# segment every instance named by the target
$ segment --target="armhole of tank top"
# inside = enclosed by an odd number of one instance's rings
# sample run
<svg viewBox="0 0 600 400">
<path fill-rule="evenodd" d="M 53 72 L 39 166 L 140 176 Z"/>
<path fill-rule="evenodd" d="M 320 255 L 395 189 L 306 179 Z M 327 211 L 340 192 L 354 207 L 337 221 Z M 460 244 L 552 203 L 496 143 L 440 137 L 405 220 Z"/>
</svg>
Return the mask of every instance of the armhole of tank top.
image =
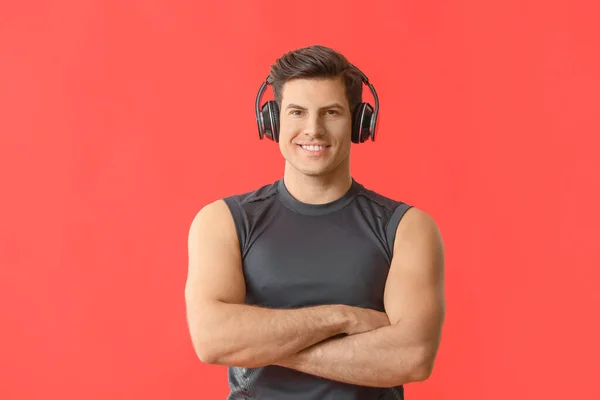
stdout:
<svg viewBox="0 0 600 400">
<path fill-rule="evenodd" d="M 393 253 L 396 233 L 398 225 L 406 211 L 412 207 L 412 206 L 405 203 L 400 203 L 394 210 L 391 216 L 386 229 L 386 236 L 389 254 L 393 257 Z"/>
<path fill-rule="evenodd" d="M 239 243 L 241 255 L 244 256 L 244 252 L 246 245 L 246 225 L 247 227 L 246 219 L 243 214 L 243 210 L 236 199 L 232 197 L 227 197 L 223 199 L 227 205 L 232 215 L 234 222 Z"/>
</svg>

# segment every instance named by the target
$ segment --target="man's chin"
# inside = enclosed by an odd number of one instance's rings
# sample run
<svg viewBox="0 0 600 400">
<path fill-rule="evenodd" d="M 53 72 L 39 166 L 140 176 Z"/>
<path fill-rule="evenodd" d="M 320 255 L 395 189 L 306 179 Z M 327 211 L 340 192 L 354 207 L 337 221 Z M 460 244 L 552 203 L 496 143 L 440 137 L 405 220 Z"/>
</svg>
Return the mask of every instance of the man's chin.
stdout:
<svg viewBox="0 0 600 400">
<path fill-rule="evenodd" d="M 330 163 L 322 162 L 311 162 L 307 163 L 301 162 L 297 162 L 293 163 L 290 163 L 294 170 L 303 175 L 311 177 L 319 177 L 329 175 L 336 169 Z"/>
<path fill-rule="evenodd" d="M 298 168 L 298 171 L 302 173 L 304 175 L 312 177 L 318 177 L 327 175 L 331 172 L 329 169 L 321 167 L 322 168 L 308 167 L 300 167 L 302 168 Z"/>
</svg>

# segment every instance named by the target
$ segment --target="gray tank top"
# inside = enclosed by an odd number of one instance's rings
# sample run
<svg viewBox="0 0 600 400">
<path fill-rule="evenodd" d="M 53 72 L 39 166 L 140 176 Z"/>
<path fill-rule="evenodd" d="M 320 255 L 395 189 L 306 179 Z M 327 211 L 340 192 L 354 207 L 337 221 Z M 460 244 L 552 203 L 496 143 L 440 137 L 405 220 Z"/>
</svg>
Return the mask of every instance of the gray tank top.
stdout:
<svg viewBox="0 0 600 400">
<path fill-rule="evenodd" d="M 379 195 L 353 180 L 351 187 L 344 196 L 328 204 L 312 205 L 298 201 L 288 192 L 282 179 L 251 192 L 224 198 L 233 216 L 240 244 L 246 288 L 246 304 L 270 308 L 295 308 L 319 305 L 342 304 L 384 311 L 383 294 L 391 260 L 396 229 L 401 218 L 411 206 Z M 404 387 L 380 388 L 353 385 L 325 379 L 282 367 L 270 365 L 258 368 L 228 367 L 228 378 L 230 393 L 227 400 L 347 400 L 404 399 Z"/>
</svg>

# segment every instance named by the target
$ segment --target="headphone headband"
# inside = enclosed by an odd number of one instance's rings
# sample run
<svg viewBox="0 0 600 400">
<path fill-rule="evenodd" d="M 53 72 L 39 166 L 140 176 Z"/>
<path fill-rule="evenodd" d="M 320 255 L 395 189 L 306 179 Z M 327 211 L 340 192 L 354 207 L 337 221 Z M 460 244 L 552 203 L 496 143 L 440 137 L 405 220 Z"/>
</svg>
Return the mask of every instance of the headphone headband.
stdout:
<svg viewBox="0 0 600 400">
<path fill-rule="evenodd" d="M 256 119 L 258 126 L 259 135 L 259 139 L 263 140 L 263 136 L 262 132 L 264 132 L 264 128 L 262 125 L 260 115 L 260 100 L 264 91 L 265 91 L 266 87 L 270 84 L 268 81 L 270 77 L 270 74 L 263 82 L 256 97 L 255 106 Z"/>
</svg>

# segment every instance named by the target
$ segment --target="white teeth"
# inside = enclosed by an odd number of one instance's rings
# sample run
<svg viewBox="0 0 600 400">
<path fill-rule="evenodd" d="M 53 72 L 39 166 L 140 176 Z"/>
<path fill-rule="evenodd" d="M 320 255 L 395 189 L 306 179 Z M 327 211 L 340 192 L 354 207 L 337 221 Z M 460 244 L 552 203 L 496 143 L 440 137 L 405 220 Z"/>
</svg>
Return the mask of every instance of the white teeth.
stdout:
<svg viewBox="0 0 600 400">
<path fill-rule="evenodd" d="M 306 145 L 302 145 L 301 147 L 307 150 L 312 151 L 318 151 L 322 150 L 326 148 L 326 146 L 320 146 Z"/>
</svg>

